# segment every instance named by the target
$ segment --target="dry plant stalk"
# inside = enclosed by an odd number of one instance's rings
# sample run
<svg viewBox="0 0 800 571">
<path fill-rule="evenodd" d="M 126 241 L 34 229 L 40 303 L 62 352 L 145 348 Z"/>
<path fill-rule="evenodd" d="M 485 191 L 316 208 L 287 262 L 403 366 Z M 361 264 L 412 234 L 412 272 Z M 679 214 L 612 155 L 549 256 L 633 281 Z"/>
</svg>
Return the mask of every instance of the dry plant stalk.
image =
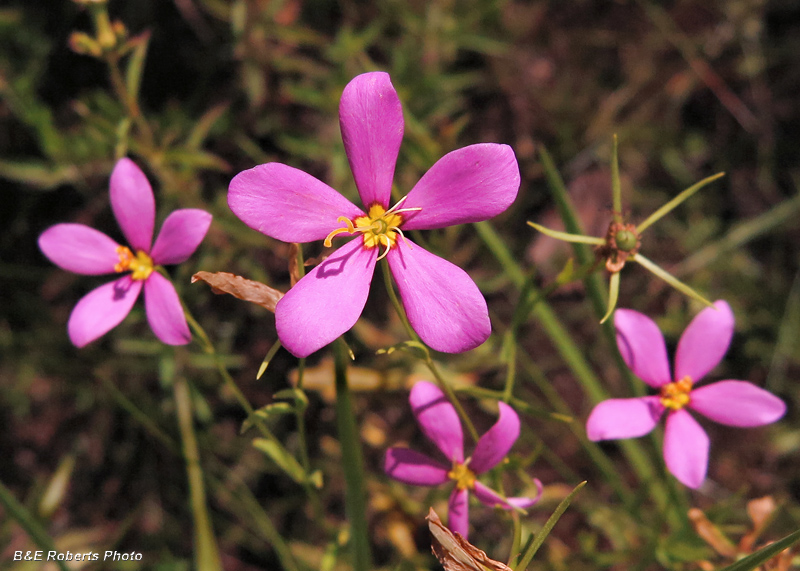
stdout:
<svg viewBox="0 0 800 571">
<path fill-rule="evenodd" d="M 485 552 L 472 545 L 458 533 L 454 533 L 444 525 L 434 510 L 430 508 L 427 518 L 432 536 L 432 551 L 446 571 L 509 571 L 513 570 L 503 563 L 489 558 Z"/>
</svg>

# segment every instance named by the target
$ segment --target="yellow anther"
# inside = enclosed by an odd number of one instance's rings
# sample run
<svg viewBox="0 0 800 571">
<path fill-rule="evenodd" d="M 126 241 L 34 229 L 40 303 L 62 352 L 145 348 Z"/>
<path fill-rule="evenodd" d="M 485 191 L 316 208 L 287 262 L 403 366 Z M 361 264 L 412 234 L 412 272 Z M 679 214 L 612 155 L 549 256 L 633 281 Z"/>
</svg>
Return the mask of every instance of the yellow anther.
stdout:
<svg viewBox="0 0 800 571">
<path fill-rule="evenodd" d="M 660 390 L 660 401 L 663 406 L 675 410 L 679 410 L 686 406 L 690 401 L 690 394 L 693 384 L 691 378 L 687 376 L 680 380 L 663 386 Z"/>
<path fill-rule="evenodd" d="M 151 256 L 140 250 L 134 255 L 128 247 L 123 246 L 119 246 L 115 249 L 118 255 L 119 261 L 114 267 L 115 272 L 119 273 L 130 270 L 132 272 L 131 277 L 134 280 L 146 280 L 150 275 L 154 269 L 154 265 Z"/>
<path fill-rule="evenodd" d="M 474 488 L 476 478 L 474 473 L 470 470 L 466 464 L 454 462 L 451 470 L 448 474 L 448 477 L 456 482 L 456 487 L 460 490 L 470 489 Z"/>
<path fill-rule="evenodd" d="M 398 234 L 410 248 L 411 247 L 400 228 L 404 220 L 402 212 L 418 211 L 422 208 L 412 208 L 404 209 L 398 208 L 405 199 L 405 197 L 388 210 L 378 203 L 371 205 L 366 215 L 358 217 L 351 221 L 345 217 L 340 217 L 336 220 L 347 227 L 334 229 L 324 240 L 325 247 L 332 247 L 332 239 L 339 234 L 344 233 L 353 234 L 362 233 L 364 247 L 369 248 L 384 247 L 383 252 L 379 255 L 378 260 L 384 258 L 388 253 L 390 249 L 396 246 Z"/>
</svg>

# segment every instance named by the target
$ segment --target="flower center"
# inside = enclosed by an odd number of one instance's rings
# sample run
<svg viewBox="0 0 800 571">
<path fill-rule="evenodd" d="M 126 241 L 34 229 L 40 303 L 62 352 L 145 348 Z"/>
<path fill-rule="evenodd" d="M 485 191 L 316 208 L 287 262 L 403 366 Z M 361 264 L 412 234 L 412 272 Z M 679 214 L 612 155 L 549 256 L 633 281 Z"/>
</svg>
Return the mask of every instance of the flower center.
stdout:
<svg viewBox="0 0 800 571">
<path fill-rule="evenodd" d="M 476 478 L 474 473 L 470 470 L 466 464 L 463 464 L 454 462 L 451 470 L 448 474 L 448 477 L 456 482 L 456 486 L 459 490 L 470 489 L 474 488 Z"/>
<path fill-rule="evenodd" d="M 332 231 L 324 240 L 324 246 L 330 247 L 335 236 L 341 233 L 353 234 L 362 233 L 364 247 L 369 249 L 378 247 L 382 245 L 385 249 L 378 259 L 385 257 L 390 249 L 396 246 L 398 235 L 406 240 L 400 228 L 404 220 L 402 212 L 418 211 L 422 208 L 397 208 L 402 204 L 406 197 L 404 197 L 388 210 L 381 205 L 377 203 L 371 205 L 366 215 L 357 217 L 352 220 L 342 216 L 336 220 L 345 224 L 345 228 L 338 228 Z M 406 242 L 410 248 L 410 243 Z"/>
<path fill-rule="evenodd" d="M 679 410 L 685 406 L 690 402 L 690 394 L 693 384 L 690 377 L 686 376 L 680 380 L 663 386 L 660 390 L 660 402 L 665 407 L 674 410 Z"/>
<path fill-rule="evenodd" d="M 606 259 L 605 265 L 608 271 L 612 273 L 617 273 L 623 268 L 628 257 L 636 254 L 640 246 L 641 241 L 635 225 L 618 222 L 611 222 L 606 234 L 606 243 L 600 246 L 596 250 L 596 255 L 601 259 Z"/>
<path fill-rule="evenodd" d="M 132 271 L 131 279 L 135 280 L 146 280 L 155 268 L 151 257 L 141 250 L 137 251 L 135 256 L 128 247 L 122 246 L 117 246 L 116 251 L 120 261 L 114 267 L 115 272 L 120 273 L 126 271 Z"/>
</svg>

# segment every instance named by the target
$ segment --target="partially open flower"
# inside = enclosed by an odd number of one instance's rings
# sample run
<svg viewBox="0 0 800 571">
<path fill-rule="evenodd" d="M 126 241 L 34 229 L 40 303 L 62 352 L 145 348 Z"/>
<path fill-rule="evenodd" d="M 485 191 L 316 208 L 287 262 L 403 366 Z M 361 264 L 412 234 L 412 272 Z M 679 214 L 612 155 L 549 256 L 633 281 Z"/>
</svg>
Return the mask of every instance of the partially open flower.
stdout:
<svg viewBox="0 0 800 571">
<path fill-rule="evenodd" d="M 448 461 L 443 463 L 408 448 L 391 448 L 387 450 L 384 467 L 387 474 L 397 480 L 411 485 L 434 486 L 452 480 L 455 484 L 449 503 L 449 528 L 467 538 L 469 522 L 468 513 L 468 497 L 471 490 L 484 505 L 500 507 L 507 510 L 528 508 L 537 502 L 541 494 L 542 486 L 539 480 L 534 480 L 538 489 L 537 497 L 531 498 L 523 497 L 505 498 L 478 481 L 477 477 L 494 467 L 503 460 L 519 436 L 520 422 L 515 410 L 503 402 L 498 403 L 500 415 L 495 425 L 480 438 L 471 457 L 464 457 L 462 428 L 457 412 L 441 390 L 433 383 L 423 381 L 415 384 L 410 393 L 409 400 L 413 411 L 424 433 L 439 449 Z"/>
</svg>

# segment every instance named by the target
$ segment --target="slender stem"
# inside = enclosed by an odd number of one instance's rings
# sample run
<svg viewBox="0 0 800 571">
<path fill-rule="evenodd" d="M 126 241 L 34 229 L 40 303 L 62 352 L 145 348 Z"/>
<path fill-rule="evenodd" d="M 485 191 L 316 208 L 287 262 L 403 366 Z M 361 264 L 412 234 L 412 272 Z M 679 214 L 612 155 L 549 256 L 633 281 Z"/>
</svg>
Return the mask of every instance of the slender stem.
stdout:
<svg viewBox="0 0 800 571">
<path fill-rule="evenodd" d="M 468 415 L 461 405 L 449 383 L 444 379 L 435 363 L 431 357 L 430 352 L 413 329 L 410 324 L 403 308 L 392 285 L 392 280 L 388 262 L 383 262 L 382 267 L 384 280 L 389 297 L 392 304 L 405 327 L 408 334 L 421 348 L 424 348 L 424 362 L 433 375 L 438 385 L 446 395 L 456 410 L 461 420 L 466 427 L 473 441 L 477 442 L 479 438 L 477 431 Z"/>
<path fill-rule="evenodd" d="M 55 543 L 41 524 L 29 511 L 27 508 L 16 499 L 11 491 L 0 481 L 0 503 L 8 517 L 16 521 L 29 536 L 38 547 L 45 552 L 42 556 L 43 560 L 46 556 L 48 551 L 56 551 Z M 65 562 L 56 560 L 57 566 L 63 571 L 70 571 Z"/>
<path fill-rule="evenodd" d="M 614 133 L 612 146 L 611 169 L 612 196 L 613 206 L 613 216 L 614 222 L 623 223 L 621 192 L 621 187 L 618 152 L 618 137 Z"/>
<path fill-rule="evenodd" d="M 207 500 L 197 441 L 195 434 L 190 391 L 187 383 L 181 374 L 177 374 L 173 380 L 174 395 L 190 491 L 190 498 L 194 520 L 195 561 L 198 571 L 222 571 L 222 566 L 217 545 L 207 507 Z"/>
<path fill-rule="evenodd" d="M 346 506 L 347 518 L 350 523 L 354 571 L 370 571 L 372 558 L 369 541 L 364 465 L 359 434 L 349 390 L 347 376 L 347 366 L 349 358 L 347 347 L 340 338 L 334 342 L 336 401 L 337 422 L 346 487 Z"/>
</svg>

